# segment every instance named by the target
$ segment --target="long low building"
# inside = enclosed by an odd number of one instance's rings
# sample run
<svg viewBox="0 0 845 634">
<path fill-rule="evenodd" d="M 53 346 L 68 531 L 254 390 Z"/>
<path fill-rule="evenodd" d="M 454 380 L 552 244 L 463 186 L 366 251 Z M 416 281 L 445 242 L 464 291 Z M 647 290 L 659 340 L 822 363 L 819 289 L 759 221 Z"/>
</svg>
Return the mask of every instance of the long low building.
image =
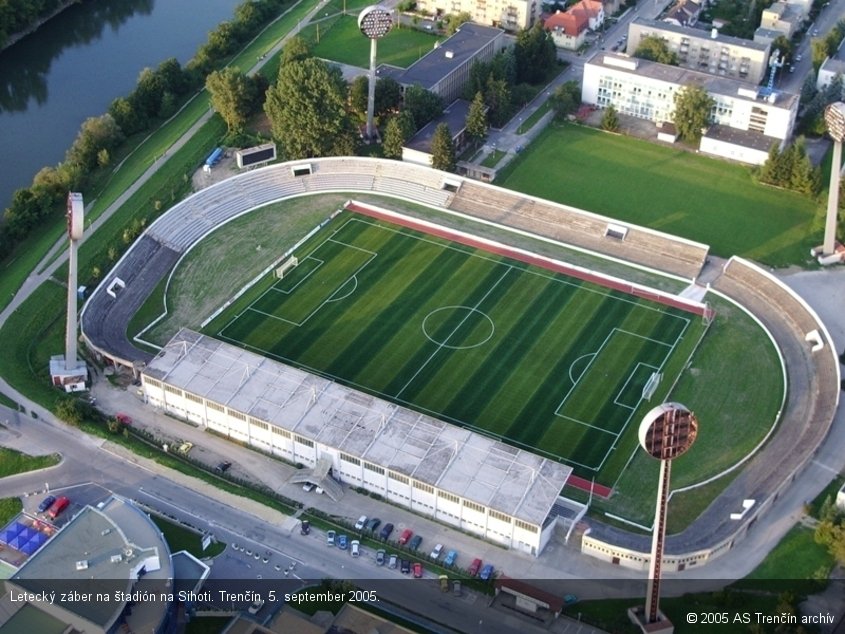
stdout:
<svg viewBox="0 0 845 634">
<path fill-rule="evenodd" d="M 334 479 L 384 496 L 387 500 L 502 545 L 538 556 L 554 532 L 555 518 L 549 514 L 572 471 L 570 467 L 364 393 L 184 328 L 164 347 L 142 372 L 143 391 L 149 403 L 171 414 L 308 468 L 329 460 Z"/>
<path fill-rule="evenodd" d="M 732 138 L 725 133 L 712 142 L 704 142 L 700 149 L 704 152 L 747 163 L 758 164 L 765 162 L 769 148 L 774 142 L 782 149 L 787 139 L 791 137 L 798 111 L 799 97 L 791 93 L 775 92 L 768 96 L 755 84 L 618 54 L 599 52 L 585 64 L 582 88 L 582 102 L 604 108 L 612 105 L 619 113 L 660 123 L 674 121 L 675 95 L 686 86 L 700 86 L 712 97 L 715 103 L 710 114 L 712 124 L 746 133 Z"/>
</svg>

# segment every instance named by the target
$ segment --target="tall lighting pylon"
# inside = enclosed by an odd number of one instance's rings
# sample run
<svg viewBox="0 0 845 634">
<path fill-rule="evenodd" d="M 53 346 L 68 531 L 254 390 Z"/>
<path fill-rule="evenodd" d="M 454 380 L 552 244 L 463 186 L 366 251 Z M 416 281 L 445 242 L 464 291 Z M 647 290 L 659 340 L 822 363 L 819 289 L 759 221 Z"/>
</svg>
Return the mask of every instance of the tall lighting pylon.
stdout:
<svg viewBox="0 0 845 634">
<path fill-rule="evenodd" d="M 392 15 L 389 9 L 378 5 L 372 5 L 363 9 L 359 15 L 358 24 L 361 33 L 371 41 L 367 111 L 366 138 L 367 143 L 375 141 L 374 116 L 374 110 L 376 75 L 376 68 L 377 40 L 385 36 L 393 25 Z"/>
</svg>

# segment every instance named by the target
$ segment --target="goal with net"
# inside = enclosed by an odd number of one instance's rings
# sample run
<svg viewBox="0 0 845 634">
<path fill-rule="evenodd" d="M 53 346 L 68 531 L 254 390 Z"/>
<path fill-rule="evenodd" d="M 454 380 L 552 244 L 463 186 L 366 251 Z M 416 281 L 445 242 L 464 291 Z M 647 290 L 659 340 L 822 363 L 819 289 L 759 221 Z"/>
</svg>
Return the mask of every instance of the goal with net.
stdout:
<svg viewBox="0 0 845 634">
<path fill-rule="evenodd" d="M 283 279 L 286 274 L 298 265 L 298 260 L 296 256 L 291 256 L 275 269 L 275 277 L 278 279 Z"/>
<path fill-rule="evenodd" d="M 649 401 L 654 394 L 662 379 L 662 373 L 653 372 L 643 388 L 642 397 L 644 400 Z"/>
</svg>

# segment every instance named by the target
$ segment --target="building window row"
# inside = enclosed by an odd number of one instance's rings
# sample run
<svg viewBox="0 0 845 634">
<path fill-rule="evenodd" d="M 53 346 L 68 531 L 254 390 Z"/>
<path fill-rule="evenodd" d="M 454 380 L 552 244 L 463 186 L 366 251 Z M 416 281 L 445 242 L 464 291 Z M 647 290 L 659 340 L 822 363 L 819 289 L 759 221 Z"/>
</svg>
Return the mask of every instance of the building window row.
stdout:
<svg viewBox="0 0 845 634">
<path fill-rule="evenodd" d="M 511 516 L 492 509 L 488 511 L 490 517 L 494 518 L 500 521 L 510 524 L 512 520 Z"/>
<path fill-rule="evenodd" d="M 345 453 L 340 452 L 340 459 L 343 461 L 359 466 L 362 464 L 360 459 Z"/>
<path fill-rule="evenodd" d="M 259 421 L 253 418 L 250 418 L 250 423 L 252 427 L 260 429 L 267 430 L 269 429 L 269 425 L 265 422 Z"/>
<path fill-rule="evenodd" d="M 530 524 L 522 520 L 516 519 L 515 518 L 514 522 L 517 527 L 525 531 L 530 532 L 535 534 L 539 532 L 539 527 L 533 524 Z"/>
<path fill-rule="evenodd" d="M 291 438 L 291 434 L 289 431 L 273 425 L 272 429 L 272 433 L 276 434 L 289 439 Z"/>
<path fill-rule="evenodd" d="M 372 471 L 381 475 L 384 475 L 385 469 L 377 465 L 371 464 L 373 463 L 364 462 L 363 465 L 364 468 L 370 471 Z"/>
<path fill-rule="evenodd" d="M 296 435 L 295 437 L 295 441 L 305 446 L 312 448 L 314 447 L 314 443 L 312 440 Z"/>
<path fill-rule="evenodd" d="M 224 406 L 212 401 L 207 401 L 206 406 L 207 404 L 207 408 L 220 412 L 224 412 L 225 410 Z"/>
<path fill-rule="evenodd" d="M 232 408 L 227 408 L 227 412 L 230 417 L 239 420 L 246 422 L 246 415 L 236 410 L 230 409 Z"/>
<path fill-rule="evenodd" d="M 202 404 L 204 399 L 203 398 L 189 392 L 185 391 L 184 393 L 184 397 L 188 400 L 199 404 Z"/>
<path fill-rule="evenodd" d="M 409 478 L 401 474 L 396 473 L 392 471 L 388 471 L 388 476 L 389 478 L 400 482 L 405 484 L 409 484 Z"/>
<path fill-rule="evenodd" d="M 152 387 L 159 388 L 159 390 L 162 386 L 162 383 L 160 381 L 153 379 L 149 377 L 145 377 L 145 383 L 150 386 Z"/>
<path fill-rule="evenodd" d="M 477 503 L 468 500 L 464 500 L 464 505 L 465 507 L 483 514 L 485 512 L 485 508 L 481 505 Z"/>
<path fill-rule="evenodd" d="M 423 491 L 430 494 L 434 494 L 434 490 L 433 486 L 414 480 L 412 484 L 413 488 Z"/>
<path fill-rule="evenodd" d="M 183 395 L 183 391 L 181 389 L 174 387 L 170 385 L 165 385 L 164 387 L 165 391 L 176 395 L 181 397 Z"/>
</svg>

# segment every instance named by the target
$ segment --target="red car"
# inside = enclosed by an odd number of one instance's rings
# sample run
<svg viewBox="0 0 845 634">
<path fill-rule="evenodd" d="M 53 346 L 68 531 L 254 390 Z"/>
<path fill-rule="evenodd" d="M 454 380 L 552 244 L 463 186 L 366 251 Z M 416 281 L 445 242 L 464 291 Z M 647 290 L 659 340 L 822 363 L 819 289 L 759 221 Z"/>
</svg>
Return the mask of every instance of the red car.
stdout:
<svg viewBox="0 0 845 634">
<path fill-rule="evenodd" d="M 413 535 L 413 531 L 410 529 L 404 529 L 400 536 L 398 540 L 398 545 L 404 545 L 410 540 Z"/>
<path fill-rule="evenodd" d="M 71 501 L 67 497 L 61 496 L 54 502 L 47 512 L 47 514 L 50 518 L 55 520 L 67 507 Z"/>
<path fill-rule="evenodd" d="M 415 562 L 412 567 L 413 571 L 413 577 L 416 578 L 422 578 L 423 574 L 423 568 L 420 562 Z"/>
<path fill-rule="evenodd" d="M 475 577 L 478 573 L 482 565 L 482 560 L 476 557 L 472 562 L 468 569 L 468 572 L 471 577 Z"/>
</svg>

